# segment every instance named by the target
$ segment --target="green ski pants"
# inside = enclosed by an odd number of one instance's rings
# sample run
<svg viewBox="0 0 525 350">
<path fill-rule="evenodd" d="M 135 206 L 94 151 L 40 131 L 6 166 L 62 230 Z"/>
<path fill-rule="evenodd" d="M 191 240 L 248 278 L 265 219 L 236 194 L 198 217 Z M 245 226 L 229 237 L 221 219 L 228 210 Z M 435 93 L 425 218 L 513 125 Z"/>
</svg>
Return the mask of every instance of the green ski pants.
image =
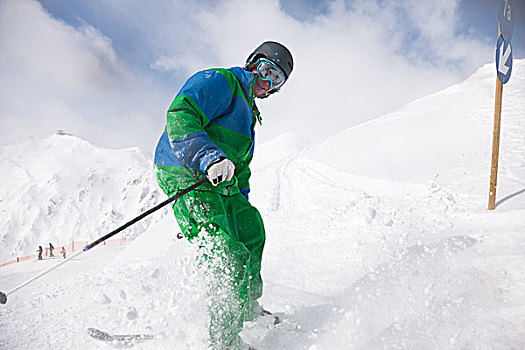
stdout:
<svg viewBox="0 0 525 350">
<path fill-rule="evenodd" d="M 196 189 L 178 199 L 173 205 L 174 214 L 184 235 L 194 244 L 199 244 L 199 265 L 206 268 L 206 282 L 210 299 L 210 325 L 209 330 L 210 342 L 214 349 L 235 349 L 239 340 L 239 334 L 242 329 L 244 321 L 253 319 L 259 314 L 259 305 L 257 301 L 262 295 L 261 262 L 265 239 L 264 225 L 259 213 L 240 192 L 230 195 L 226 195 L 207 190 Z M 173 180 L 168 181 L 158 172 L 159 185 L 170 198 L 180 190 L 170 186 Z"/>
</svg>

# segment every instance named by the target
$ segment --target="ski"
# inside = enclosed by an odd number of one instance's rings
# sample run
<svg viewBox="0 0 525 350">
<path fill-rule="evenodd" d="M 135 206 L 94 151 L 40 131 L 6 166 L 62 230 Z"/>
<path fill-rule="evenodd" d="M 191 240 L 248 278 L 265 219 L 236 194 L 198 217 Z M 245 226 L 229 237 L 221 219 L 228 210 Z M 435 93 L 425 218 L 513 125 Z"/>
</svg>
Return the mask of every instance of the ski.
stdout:
<svg viewBox="0 0 525 350">
<path fill-rule="evenodd" d="M 101 341 L 110 342 L 138 342 L 151 340 L 158 339 L 158 336 L 151 334 L 130 334 L 114 335 L 100 330 L 95 328 L 88 328 L 88 334 L 93 338 Z"/>
</svg>

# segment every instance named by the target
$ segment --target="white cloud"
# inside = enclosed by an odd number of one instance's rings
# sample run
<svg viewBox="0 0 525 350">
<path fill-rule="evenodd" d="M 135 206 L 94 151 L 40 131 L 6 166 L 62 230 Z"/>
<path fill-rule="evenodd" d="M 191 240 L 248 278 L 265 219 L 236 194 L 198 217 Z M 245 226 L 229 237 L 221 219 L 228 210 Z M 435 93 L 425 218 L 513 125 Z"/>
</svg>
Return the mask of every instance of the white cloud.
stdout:
<svg viewBox="0 0 525 350">
<path fill-rule="evenodd" d="M 168 57 L 163 55 L 158 58 L 150 67 L 155 70 L 162 72 L 169 72 L 171 71 L 180 72 L 187 75 L 197 71 L 203 67 L 205 67 L 205 64 L 200 57 L 191 55 L 180 56 L 176 56 Z"/>
<path fill-rule="evenodd" d="M 258 43 L 270 39 L 283 42 L 293 51 L 296 64 L 290 80 L 281 94 L 261 103 L 266 119 L 266 127 L 260 130 L 269 137 L 285 131 L 292 130 L 314 140 L 332 135 L 348 127 L 382 114 L 463 78 L 491 58 L 492 51 L 484 44 L 474 40 L 454 35 L 456 2 L 449 0 L 439 3 L 431 1 L 357 1 L 349 5 L 343 1 L 334 1 L 326 15 L 321 15 L 308 22 L 298 22 L 281 11 L 278 1 L 232 0 L 201 14 L 201 38 L 218 53 L 218 57 L 226 64 L 239 64 Z M 419 39 L 409 38 L 409 30 L 418 34 Z M 427 45 L 426 49 L 418 52 L 422 45 Z"/>
<path fill-rule="evenodd" d="M 8 0 L 3 2 L 0 16 L 0 30 L 3 39 L 1 43 L 2 53 L 0 58 L 3 62 L 2 74 L 8 74 L 14 76 L 22 73 L 36 83 L 56 84 L 60 88 L 71 90 L 81 93 L 88 92 L 96 87 L 111 85 L 122 78 L 125 72 L 120 66 L 110 40 L 94 28 L 86 25 L 76 30 L 62 22 L 56 20 L 49 16 L 37 2 L 23 0 L 19 1 Z"/>
<path fill-rule="evenodd" d="M 277 0 L 259 1 L 253 0 L 187 1 L 92 0 L 89 4 L 108 22 L 115 17 L 123 36 L 109 38 L 103 28 L 98 29 L 87 23 L 77 28 L 55 19 L 36 2 L 28 0 L 6 0 L 0 3 L 0 81 L 1 122 L 26 133 L 42 132 L 35 126 L 40 117 L 46 130 L 64 129 L 98 144 L 115 147 L 138 145 L 151 152 L 163 125 L 165 110 L 185 78 L 198 70 L 208 67 L 242 65 L 250 52 L 264 40 L 277 40 L 289 46 L 295 58 L 295 69 L 282 92 L 260 102 L 264 120 L 258 139 L 263 141 L 287 131 L 296 131 L 300 137 L 316 142 L 356 124 L 370 119 L 464 78 L 482 64 L 492 60 L 493 48 L 480 40 L 458 33 L 457 0 L 434 1 L 428 0 L 381 0 L 331 1 L 328 12 L 300 22 L 284 12 Z M 126 54 L 146 55 L 151 58 L 143 67 L 132 71 L 123 64 L 114 47 L 118 40 L 136 48 Z M 11 140 L 16 133 L 0 132 L 4 140 Z M 51 114 L 49 106 L 60 106 Z M 133 62 L 133 57 L 125 57 L 125 62 Z M 162 89 L 168 78 L 170 87 Z"/>
<path fill-rule="evenodd" d="M 119 60 L 110 39 L 88 23 L 76 28 L 54 18 L 42 8 L 38 2 L 26 0 L 5 0 L 0 3 L 0 98 L 2 108 L 0 115 L 0 136 L 2 144 L 12 143 L 31 135 L 40 135 L 62 129 L 98 144 L 113 147 L 131 146 L 133 141 L 118 134 L 119 126 L 116 121 L 119 113 L 123 113 L 130 118 L 121 122 L 135 122 L 131 107 L 137 100 L 134 96 L 138 84 L 135 77 L 127 71 Z"/>
<path fill-rule="evenodd" d="M 432 40 L 442 40 L 443 38 L 448 39 L 452 37 L 457 18 L 456 12 L 458 7 L 458 0 L 424 1 L 409 0 L 402 2 L 404 8 L 407 12 L 411 22 L 419 31 L 423 37 Z"/>
</svg>

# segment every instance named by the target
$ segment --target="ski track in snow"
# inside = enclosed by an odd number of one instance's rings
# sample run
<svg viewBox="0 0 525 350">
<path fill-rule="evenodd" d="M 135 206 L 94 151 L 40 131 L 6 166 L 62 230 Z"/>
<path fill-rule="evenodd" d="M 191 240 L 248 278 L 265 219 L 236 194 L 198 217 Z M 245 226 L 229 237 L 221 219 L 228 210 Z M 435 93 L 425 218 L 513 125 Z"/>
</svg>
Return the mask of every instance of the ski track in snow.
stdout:
<svg viewBox="0 0 525 350">
<path fill-rule="evenodd" d="M 413 103 L 401 110 L 342 134 L 326 143 L 270 164 L 268 156 L 254 172 L 251 199 L 265 219 L 267 238 L 262 271 L 265 287 L 262 303 L 266 309 L 283 314 L 283 326 L 247 327 L 241 335 L 258 349 L 525 349 L 525 283 L 522 278 L 525 264 L 525 118 L 525 78 L 517 69 L 525 66 L 525 61 L 516 61 L 512 79 L 505 90 L 497 211 L 486 211 L 493 107 L 493 67 L 483 67 L 465 82 Z M 126 347 L 122 344 L 106 344 L 90 338 L 85 330 L 92 326 L 114 334 L 135 333 L 161 333 L 164 339 L 130 345 L 135 349 L 206 349 L 207 319 L 206 297 L 201 284 L 202 276 L 194 262 L 195 247 L 176 237 L 178 227 L 170 214 L 151 221 L 146 232 L 127 245 L 97 247 L 14 294 L 0 308 L 0 349 L 32 349 L 37 345 L 47 349 L 109 349 Z M 383 155 L 372 146 L 360 149 L 350 144 L 354 135 L 372 133 L 389 124 L 404 123 L 427 112 L 429 120 L 445 112 L 443 129 L 431 131 L 434 138 L 448 140 L 446 123 L 454 121 L 454 135 L 464 133 L 465 139 L 447 147 L 447 152 L 428 153 L 420 164 L 440 164 L 439 174 L 427 169 L 402 176 L 412 165 L 406 160 L 415 157 L 415 168 L 420 159 L 413 155 L 392 151 L 399 158 L 386 160 L 377 168 L 371 163 Z M 0 269 L 0 290 L 7 291 L 56 261 L 25 262 Z M 319 162 L 319 153 L 328 159 L 349 158 L 349 163 Z M 406 130 L 407 136 L 419 132 L 423 141 L 428 130 Z M 435 145 L 422 144 L 421 148 L 429 152 Z M 337 147 L 345 142 L 349 145 L 337 153 Z M 11 170 L 23 176 L 24 168 Z M 10 243 L 12 231 L 5 233 Z M 385 147 L 395 147 L 385 140 Z M 483 129 L 489 136 L 478 134 Z"/>
</svg>

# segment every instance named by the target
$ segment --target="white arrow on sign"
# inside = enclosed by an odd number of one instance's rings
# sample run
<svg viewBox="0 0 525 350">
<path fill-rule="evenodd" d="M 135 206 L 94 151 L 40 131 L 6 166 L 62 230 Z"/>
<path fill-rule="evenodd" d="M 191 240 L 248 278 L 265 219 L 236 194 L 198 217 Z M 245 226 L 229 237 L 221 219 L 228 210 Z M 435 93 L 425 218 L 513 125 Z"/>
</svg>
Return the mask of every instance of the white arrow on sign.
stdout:
<svg viewBox="0 0 525 350">
<path fill-rule="evenodd" d="M 509 44 L 506 49 L 507 50 L 503 50 L 505 42 L 503 41 L 502 40 L 501 45 L 499 52 L 500 55 L 499 60 L 499 64 L 498 71 L 502 73 L 504 75 L 506 75 L 509 69 L 510 68 L 506 64 L 511 53 L 511 47 Z"/>
</svg>

